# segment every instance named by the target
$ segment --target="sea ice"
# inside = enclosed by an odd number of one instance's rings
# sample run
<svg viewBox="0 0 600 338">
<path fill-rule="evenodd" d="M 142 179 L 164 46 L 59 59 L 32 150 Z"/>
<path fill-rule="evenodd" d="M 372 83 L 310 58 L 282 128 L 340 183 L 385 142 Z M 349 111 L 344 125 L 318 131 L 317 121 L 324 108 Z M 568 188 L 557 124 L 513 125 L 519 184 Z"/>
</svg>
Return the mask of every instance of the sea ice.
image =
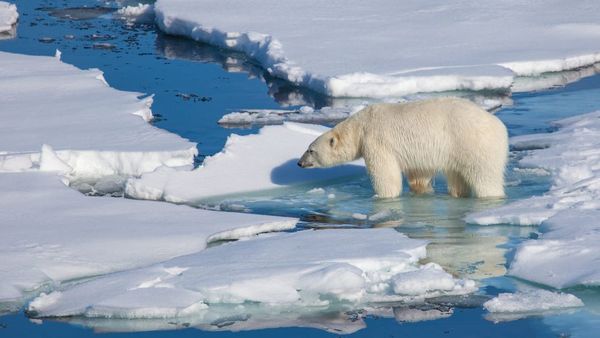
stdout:
<svg viewBox="0 0 600 338">
<path fill-rule="evenodd" d="M 442 294 L 467 294 L 476 290 L 474 283 L 444 275 L 440 283 L 429 281 L 430 274 L 420 272 L 433 270 L 445 273 L 437 266 L 430 265 L 419 267 L 418 260 L 426 255 L 426 242 L 411 239 L 392 229 L 312 230 L 279 234 L 226 244 L 144 268 L 112 274 L 37 298 L 30 303 L 29 310 L 37 316 L 47 317 L 81 315 L 91 317 L 126 318 L 160 318 L 193 316 L 201 318 L 211 311 L 211 307 L 226 304 L 233 306 L 256 303 L 276 308 L 316 307 L 324 308 L 338 304 L 362 304 L 385 301 L 419 302 L 426 298 Z M 405 275 L 415 284 L 425 284 L 427 287 L 405 289 L 397 287 Z"/>
<path fill-rule="evenodd" d="M 138 99 L 141 94 L 115 90 L 108 86 L 99 70 L 81 70 L 60 61 L 58 52 L 56 57 L 18 55 L 1 52 L 0 58 L 0 113 L 2 120 L 0 127 L 0 171 L 48 170 L 61 172 L 71 177 L 98 177 L 108 175 L 137 175 L 152 171 L 161 166 L 173 167 L 193 164 L 193 159 L 197 152 L 194 144 L 178 136 L 151 126 L 148 121 L 152 119 L 151 105 L 152 97 Z"/>
<path fill-rule="evenodd" d="M 364 106 L 359 105 L 357 106 L 337 108 L 330 107 L 326 107 L 316 110 L 306 106 L 296 110 L 285 110 L 281 109 L 271 110 L 246 110 L 225 114 L 217 123 L 227 127 L 236 127 L 250 125 L 275 125 L 282 124 L 286 121 L 304 123 L 334 123 L 339 122 L 347 118 L 355 112 L 363 108 Z"/>
<path fill-rule="evenodd" d="M 244 52 L 261 64 L 271 75 L 331 96 L 372 97 L 402 96 L 410 93 L 457 90 L 509 90 L 515 75 L 528 76 L 584 67 L 600 61 L 600 51 L 597 45 L 598 25 L 594 23 L 600 11 L 600 4 L 594 0 L 579 0 L 569 3 L 551 0 L 533 2 L 484 0 L 474 3 L 470 1 L 402 1 L 380 0 L 367 2 L 338 0 L 326 2 L 315 0 L 291 1 L 270 0 L 262 1 L 228 0 L 158 0 L 155 5 L 157 25 L 166 33 L 184 36 L 224 48 Z"/>
<path fill-rule="evenodd" d="M 140 3 L 136 5 L 125 6 L 119 9 L 116 12 L 117 17 L 121 18 L 129 22 L 136 23 L 153 23 L 154 19 L 154 6 L 151 4 L 144 4 Z"/>
<path fill-rule="evenodd" d="M 0 34 L 4 34 L 9 33 L 13 30 L 14 26 L 17 22 L 19 16 L 18 14 L 16 5 L 4 1 L 0 1 Z"/>
<path fill-rule="evenodd" d="M 482 304 L 486 310 L 490 312 L 487 318 L 494 321 L 501 321 L 514 320 L 534 315 L 538 315 L 559 310 L 570 309 L 584 306 L 584 303 L 578 298 L 572 294 L 552 292 L 540 289 L 532 289 L 534 290 L 523 291 L 512 293 L 501 293 L 496 297 Z"/>
<path fill-rule="evenodd" d="M 0 238 L 0 303 L 19 303 L 29 294 L 56 287 L 71 280 L 145 266 L 183 255 L 195 253 L 204 249 L 210 242 L 235 239 L 269 231 L 277 231 L 294 228 L 296 219 L 244 214 L 216 212 L 163 203 L 111 198 L 95 198 L 87 197 L 65 186 L 59 177 L 51 173 L 30 172 L 26 173 L 0 173 L 0 185 L 2 189 L 0 196 L 0 214 L 2 234 Z"/>
<path fill-rule="evenodd" d="M 553 186 L 546 194 L 468 215 L 467 222 L 484 225 L 506 223 L 520 225 L 541 225 L 540 230 L 542 235 L 540 239 L 527 241 L 518 247 L 509 271 L 511 275 L 559 288 L 563 288 L 578 285 L 600 285 L 600 249 L 597 244 L 600 239 L 600 226 L 597 221 L 600 216 L 600 111 L 556 121 L 555 124 L 559 129 L 554 133 L 526 135 L 513 138 L 510 142 L 515 149 L 523 149 L 525 155 L 518 163 L 525 168 L 541 167 L 552 175 Z"/>
<path fill-rule="evenodd" d="M 243 136 L 232 134 L 228 139 L 224 148 L 221 152 L 206 158 L 201 167 L 191 171 L 179 171 L 164 169 L 143 175 L 139 178 L 128 179 L 126 190 L 128 196 L 141 199 L 162 200 L 178 203 L 193 203 L 218 196 L 284 187 L 305 182 L 323 180 L 365 173 L 362 161 L 333 168 L 308 170 L 298 167 L 297 161 L 310 143 L 329 128 L 320 126 L 291 123 L 287 122 L 283 125 L 263 127 L 258 134 Z"/>
</svg>

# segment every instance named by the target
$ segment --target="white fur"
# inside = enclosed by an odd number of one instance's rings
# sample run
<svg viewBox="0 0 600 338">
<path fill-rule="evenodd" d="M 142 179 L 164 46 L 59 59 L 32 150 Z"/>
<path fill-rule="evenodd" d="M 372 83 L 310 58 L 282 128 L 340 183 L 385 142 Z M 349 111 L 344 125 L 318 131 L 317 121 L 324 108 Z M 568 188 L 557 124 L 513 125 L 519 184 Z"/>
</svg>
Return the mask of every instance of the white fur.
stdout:
<svg viewBox="0 0 600 338">
<path fill-rule="evenodd" d="M 449 194 L 456 197 L 504 197 L 504 172 L 508 155 L 508 139 L 506 127 L 498 118 L 471 102 L 463 99 L 447 97 L 399 104 L 376 104 L 363 109 L 316 139 L 302 157 L 298 165 L 309 168 L 333 166 L 363 157 L 375 191 L 379 198 L 387 198 L 399 196 L 402 190 L 402 174 L 406 175 L 412 191 L 416 193 L 431 192 L 431 179 L 439 172 L 447 177 Z"/>
</svg>

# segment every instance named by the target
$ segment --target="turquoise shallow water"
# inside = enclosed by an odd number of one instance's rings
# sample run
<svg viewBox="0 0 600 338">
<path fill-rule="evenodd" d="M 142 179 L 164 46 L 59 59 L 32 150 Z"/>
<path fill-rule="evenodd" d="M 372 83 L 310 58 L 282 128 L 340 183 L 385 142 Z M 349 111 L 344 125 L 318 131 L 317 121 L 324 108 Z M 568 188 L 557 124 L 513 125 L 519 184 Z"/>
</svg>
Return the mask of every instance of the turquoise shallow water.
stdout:
<svg viewBox="0 0 600 338">
<path fill-rule="evenodd" d="M 225 113 L 244 108 L 260 109 L 302 105 L 321 106 L 331 104 L 332 100 L 268 77 L 260 68 L 244 56 L 186 40 L 158 34 L 152 25 L 129 26 L 110 18 L 109 10 L 54 11 L 53 9 L 80 6 L 90 2 L 78 0 L 53 1 L 32 0 L 18 4 L 21 15 L 17 39 L 0 41 L 0 50 L 27 54 L 53 55 L 56 49 L 61 49 L 63 61 L 84 68 L 96 67 L 104 71 L 106 80 L 115 88 L 155 95 L 152 109 L 159 116 L 155 125 L 197 142 L 201 154 L 209 155 L 219 151 L 230 133 L 246 134 L 256 132 L 257 128 L 225 129 L 215 123 Z M 503 291 L 512 290 L 521 282 L 504 275 L 511 258 L 511 249 L 524 239 L 536 236 L 534 227 L 495 226 L 483 227 L 465 224 L 462 220 L 466 213 L 542 193 L 548 189 L 547 177 L 509 171 L 508 199 L 504 201 L 480 201 L 468 199 L 452 199 L 446 196 L 444 178 L 435 179 L 436 194 L 416 197 L 406 193 L 398 200 L 376 201 L 366 176 L 245 195 L 209 202 L 209 206 L 228 210 L 300 217 L 302 228 L 353 227 L 393 227 L 410 236 L 430 240 L 428 260 L 435 261 L 457 275 L 477 279 L 483 283 L 482 293 L 491 296 Z M 232 317 L 230 322 L 209 323 L 198 330 L 186 327 L 185 322 L 111 321 L 71 319 L 66 321 L 29 321 L 22 312 L 0 316 L 0 337 L 76 337 L 93 335 L 95 331 L 142 330 L 136 333 L 104 333 L 110 336 L 175 337 L 219 335 L 224 336 L 286 336 L 290 337 L 321 336 L 357 331 L 351 335 L 359 337 L 482 337 L 530 336 L 535 337 L 595 337 L 600 324 L 600 291 L 592 289 L 569 290 L 582 298 L 587 307 L 577 311 L 499 323 L 487 320 L 479 304 L 429 304 L 431 308 L 448 311 L 452 308 L 452 314 L 441 319 L 406 324 L 400 305 L 394 304 L 378 309 L 356 309 L 344 312 L 319 312 L 266 316 Z M 496 113 L 507 124 L 511 135 L 551 131 L 551 120 L 600 109 L 600 76 L 595 75 L 561 88 L 513 95 L 514 105 Z M 257 327 L 270 327 L 233 333 L 242 324 L 251 322 Z M 83 20 L 71 19 L 81 13 L 93 17 Z M 512 152 L 511 169 L 521 154 Z M 318 327 L 322 329 L 299 328 L 295 326 Z M 313 193 L 307 192 L 316 188 L 323 189 Z"/>
</svg>

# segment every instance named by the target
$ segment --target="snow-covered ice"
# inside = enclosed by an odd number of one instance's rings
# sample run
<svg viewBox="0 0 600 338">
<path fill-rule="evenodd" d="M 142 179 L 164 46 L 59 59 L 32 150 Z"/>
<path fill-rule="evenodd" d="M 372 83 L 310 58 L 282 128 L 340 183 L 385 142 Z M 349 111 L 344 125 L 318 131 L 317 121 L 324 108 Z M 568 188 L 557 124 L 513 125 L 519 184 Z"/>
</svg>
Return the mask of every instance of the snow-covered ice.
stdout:
<svg viewBox="0 0 600 338">
<path fill-rule="evenodd" d="M 514 293 L 502 293 L 486 302 L 483 305 L 486 310 L 490 312 L 487 318 L 494 321 L 499 321 L 514 320 L 534 315 L 540 315 L 549 312 L 555 312 L 559 310 L 578 308 L 584 306 L 582 300 L 571 294 L 554 292 L 538 289 L 531 289 L 533 290 L 521 291 Z"/>
<path fill-rule="evenodd" d="M 466 222 L 485 225 L 506 223 L 518 225 L 540 225 L 541 239 L 527 241 L 519 246 L 509 270 L 511 275 L 559 288 L 581 285 L 600 285 L 600 248 L 597 244 L 600 240 L 600 226 L 597 221 L 600 217 L 600 111 L 568 118 L 554 123 L 559 129 L 554 133 L 528 135 L 512 138 L 511 143 L 514 149 L 525 151 L 525 156 L 518 162 L 521 167 L 541 167 L 552 175 L 553 186 L 547 194 L 519 201 L 500 207 L 468 215 Z"/>
<path fill-rule="evenodd" d="M 0 34 L 11 34 L 10 32 L 13 30 L 14 26 L 17 22 L 19 16 L 16 5 L 4 1 L 0 1 Z"/>
<path fill-rule="evenodd" d="M 60 52 L 54 57 L 20 55 L 1 52 L 0 58 L 0 113 L 2 120 L 0 127 L 0 171 L 19 171 L 35 169 L 58 171 L 73 177 L 96 177 L 115 174 L 126 175 L 139 175 L 162 166 L 174 167 L 193 164 L 193 157 L 198 153 L 194 144 L 178 136 L 152 126 L 147 122 L 153 118 L 150 108 L 152 97 L 138 98 L 141 94 L 119 91 L 108 86 L 99 69 L 82 70 L 59 61 Z"/>
<path fill-rule="evenodd" d="M 294 184 L 357 175 L 365 172 L 362 161 L 341 166 L 335 168 L 306 170 L 298 167 L 297 161 L 310 143 L 329 128 L 320 126 L 291 123 L 287 122 L 283 125 L 263 127 L 258 134 L 243 136 L 232 134 L 228 139 L 223 151 L 205 159 L 203 165 L 193 171 L 177 171 L 170 169 L 159 169 L 154 172 L 142 175 L 142 177 L 129 179 L 126 188 L 126 195 L 139 199 L 162 200 L 178 203 L 192 203 L 218 196 L 284 187 Z"/>
<path fill-rule="evenodd" d="M 211 310 L 212 306 L 221 304 L 240 305 L 258 303 L 266 306 L 295 308 L 299 306 L 320 308 L 341 303 L 359 304 L 397 300 L 416 302 L 442 294 L 467 294 L 476 290 L 474 282 L 444 275 L 439 283 L 428 280 L 432 271 L 443 275 L 441 268 L 432 264 L 419 267 L 418 260 L 426 255 L 426 242 L 411 239 L 392 229 L 365 229 L 361 230 L 310 230 L 293 233 L 279 234 L 226 244 L 145 268 L 113 274 L 77 285 L 64 291 L 58 291 L 38 297 L 29 304 L 29 311 L 43 317 L 80 315 L 92 317 L 127 318 L 160 318 L 193 316 L 200 318 Z"/>
<path fill-rule="evenodd" d="M 52 173 L 29 172 L 25 173 L 0 173 L 0 209 L 2 233 L 0 237 L 0 303 L 13 302 L 19 304 L 29 293 L 56 287 L 66 281 L 149 265 L 182 255 L 195 253 L 204 249 L 209 242 L 251 236 L 261 232 L 285 230 L 295 227 L 296 219 L 255 215 L 215 212 L 163 203 L 110 198 L 91 198 L 65 186 L 59 177 Z"/>
<path fill-rule="evenodd" d="M 458 90 L 509 90 L 515 75 L 528 76 L 584 67 L 600 61 L 600 49 L 597 45 L 598 33 L 597 17 L 600 12 L 600 4 L 594 0 L 579 0 L 572 2 L 549 0 L 531 2 L 486 0 L 476 2 L 461 0 L 450 2 L 440 0 L 424 2 L 416 0 L 402 1 L 379 0 L 368 2 L 339 0 L 326 2 L 315 0 L 292 1 L 194 0 L 158 0 L 155 5 L 156 21 L 160 29 L 170 34 L 181 35 L 200 41 L 246 53 L 257 61 L 272 75 L 331 96 L 374 97 L 402 96 L 408 93 Z"/>
</svg>

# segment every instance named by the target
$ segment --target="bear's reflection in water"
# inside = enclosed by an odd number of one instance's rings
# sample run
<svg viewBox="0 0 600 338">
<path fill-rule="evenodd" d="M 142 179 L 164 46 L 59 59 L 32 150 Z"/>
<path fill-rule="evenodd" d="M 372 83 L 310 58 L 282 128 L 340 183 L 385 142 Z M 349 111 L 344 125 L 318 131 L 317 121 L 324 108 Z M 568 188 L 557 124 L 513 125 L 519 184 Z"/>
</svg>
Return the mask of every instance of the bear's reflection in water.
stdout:
<svg viewBox="0 0 600 338">
<path fill-rule="evenodd" d="M 435 194 L 415 195 L 408 192 L 408 186 L 404 185 L 405 190 L 400 197 L 392 199 L 376 199 L 367 176 L 351 177 L 328 182 L 319 186 L 307 185 L 233 197 L 216 202 L 222 210 L 228 210 L 230 206 L 243 207 L 247 212 L 296 217 L 301 219 L 300 227 L 324 229 L 337 228 L 392 227 L 412 238 L 429 241 L 427 261 L 436 262 L 458 277 L 479 280 L 486 278 L 505 275 L 506 271 L 506 257 L 512 244 L 529 236 L 531 229 L 526 227 L 516 227 L 507 225 L 489 226 L 481 226 L 466 224 L 463 218 L 469 213 L 497 206 L 513 199 L 545 190 L 548 183 L 544 180 L 529 181 L 526 177 L 512 177 L 513 173 L 509 170 L 508 181 L 519 180 L 521 184 L 507 187 L 508 199 L 490 199 L 452 198 L 446 194 L 446 181 L 441 177 L 436 177 L 434 184 Z"/>
</svg>

